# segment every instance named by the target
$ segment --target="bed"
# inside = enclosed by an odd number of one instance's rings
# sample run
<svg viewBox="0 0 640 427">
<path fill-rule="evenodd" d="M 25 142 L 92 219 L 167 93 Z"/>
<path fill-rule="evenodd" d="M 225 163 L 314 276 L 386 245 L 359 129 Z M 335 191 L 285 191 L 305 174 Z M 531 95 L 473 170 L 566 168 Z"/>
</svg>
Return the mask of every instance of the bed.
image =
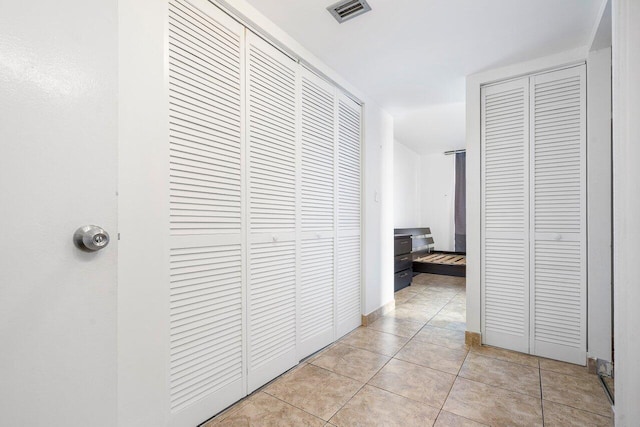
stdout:
<svg viewBox="0 0 640 427">
<path fill-rule="evenodd" d="M 465 253 L 458 252 L 438 251 L 434 251 L 434 240 L 431 234 L 431 230 L 428 228 L 403 228 L 394 230 L 394 234 L 407 234 L 411 235 L 412 245 L 412 267 L 414 273 L 428 273 L 462 277 L 466 277 L 466 258 Z"/>
</svg>

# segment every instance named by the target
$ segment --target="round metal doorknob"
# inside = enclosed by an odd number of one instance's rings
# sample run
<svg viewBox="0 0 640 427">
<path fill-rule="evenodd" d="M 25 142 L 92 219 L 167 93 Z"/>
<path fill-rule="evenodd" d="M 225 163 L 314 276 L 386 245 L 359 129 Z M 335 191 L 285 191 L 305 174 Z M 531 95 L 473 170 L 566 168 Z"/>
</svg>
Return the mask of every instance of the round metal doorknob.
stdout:
<svg viewBox="0 0 640 427">
<path fill-rule="evenodd" d="M 74 235 L 74 242 L 78 248 L 87 251 L 92 252 L 100 250 L 107 246 L 110 240 L 109 235 L 105 230 L 100 227 L 93 225 L 87 225 L 77 229 Z"/>
</svg>

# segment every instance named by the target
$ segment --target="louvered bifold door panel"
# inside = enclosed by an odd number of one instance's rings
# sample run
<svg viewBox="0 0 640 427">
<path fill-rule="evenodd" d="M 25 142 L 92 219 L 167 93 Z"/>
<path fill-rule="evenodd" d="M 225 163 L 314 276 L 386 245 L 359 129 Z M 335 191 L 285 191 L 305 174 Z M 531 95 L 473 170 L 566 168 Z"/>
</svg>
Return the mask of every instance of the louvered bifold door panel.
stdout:
<svg viewBox="0 0 640 427">
<path fill-rule="evenodd" d="M 336 89 L 309 70 L 302 68 L 300 72 L 300 88 L 299 92 L 300 114 L 300 213 L 299 218 L 301 245 L 301 262 L 300 267 L 298 357 L 302 359 L 334 341 L 334 282 L 335 197 Z"/>
<path fill-rule="evenodd" d="M 192 426 L 200 423 L 244 396 L 243 335 L 243 308 L 242 187 L 242 132 L 244 41 L 244 28 L 206 1 L 170 0 L 168 14 L 169 115 L 170 277 L 169 336 L 169 394 L 171 426 Z"/>
<path fill-rule="evenodd" d="M 297 124 L 297 64 L 285 55 L 252 33 L 247 33 L 246 57 L 247 61 L 247 134 L 249 255 L 248 266 L 248 387 L 251 392 L 282 373 L 296 364 L 296 228 L 297 198 L 296 166 L 297 156 L 296 140 Z"/>
<path fill-rule="evenodd" d="M 531 179 L 533 188 L 531 197 L 532 213 L 531 225 L 533 232 L 531 244 L 532 257 L 531 280 L 532 315 L 531 346 L 534 354 L 584 365 L 586 359 L 586 139 L 585 66 L 564 69 L 531 77 Z"/>
<path fill-rule="evenodd" d="M 301 243 L 300 258 L 299 323 L 298 338 L 298 358 L 301 359 L 334 342 L 334 236 L 332 232 L 318 233 L 318 237 L 303 239 Z"/>
<path fill-rule="evenodd" d="M 482 333 L 483 343 L 527 353 L 529 349 L 529 245 L 528 239 L 529 217 L 529 181 L 528 176 L 529 140 L 529 114 L 528 77 L 514 81 L 483 87 L 481 95 L 482 191 Z"/>
<path fill-rule="evenodd" d="M 362 256 L 361 221 L 362 198 L 361 191 L 361 143 L 362 121 L 362 107 L 343 94 L 339 94 L 338 107 L 337 169 L 337 260 L 336 299 L 337 337 L 341 337 L 360 325 L 362 312 L 361 306 Z"/>
</svg>

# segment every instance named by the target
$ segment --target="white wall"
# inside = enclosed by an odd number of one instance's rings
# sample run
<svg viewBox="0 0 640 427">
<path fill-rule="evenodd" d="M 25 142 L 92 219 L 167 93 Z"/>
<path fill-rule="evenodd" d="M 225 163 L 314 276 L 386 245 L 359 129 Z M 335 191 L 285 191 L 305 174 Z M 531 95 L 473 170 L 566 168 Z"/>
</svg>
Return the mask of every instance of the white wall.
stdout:
<svg viewBox="0 0 640 427">
<path fill-rule="evenodd" d="M 424 227 L 430 227 L 435 243 L 435 250 L 454 251 L 454 201 L 455 179 L 455 156 L 451 155 L 446 156 L 441 152 L 420 156 L 420 225 Z"/>
<path fill-rule="evenodd" d="M 364 299 L 363 314 L 368 314 L 394 300 L 393 277 L 393 172 L 394 168 L 393 159 L 394 154 L 393 139 L 393 118 L 381 110 L 367 105 L 365 109 L 364 204 L 364 230 L 363 237 L 365 245 L 364 252 Z"/>
<path fill-rule="evenodd" d="M 454 251 L 454 201 L 455 179 L 455 156 L 445 156 L 443 152 L 420 155 L 397 140 L 394 142 L 393 197 L 393 223 L 395 228 L 430 227 L 435 243 L 435 250 Z"/>
<path fill-rule="evenodd" d="M 394 228 L 402 228 L 419 227 L 421 219 L 420 214 L 420 191 L 421 187 L 420 178 L 421 162 L 420 155 L 397 140 L 394 140 L 394 155 L 393 184 Z"/>
<path fill-rule="evenodd" d="M 640 77 L 640 50 L 637 45 L 640 38 L 640 3 L 636 0 L 614 0 L 612 12 L 613 20 L 613 104 L 614 220 L 614 309 L 616 392 L 615 405 L 615 424 L 621 427 L 637 425 L 640 415 L 640 365 L 637 360 L 640 353 L 640 340 L 638 336 L 640 321 L 640 248 L 638 241 L 640 234 L 640 200 L 638 189 L 640 181 L 640 169 L 637 164 L 640 157 Z"/>
</svg>

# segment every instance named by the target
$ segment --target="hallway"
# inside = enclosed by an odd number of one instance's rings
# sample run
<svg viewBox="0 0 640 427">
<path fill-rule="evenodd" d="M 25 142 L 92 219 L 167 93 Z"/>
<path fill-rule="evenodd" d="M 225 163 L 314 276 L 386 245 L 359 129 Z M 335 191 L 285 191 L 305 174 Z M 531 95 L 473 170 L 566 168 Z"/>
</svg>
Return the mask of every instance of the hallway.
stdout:
<svg viewBox="0 0 640 427">
<path fill-rule="evenodd" d="M 465 278 L 422 274 L 414 278 L 413 285 L 396 293 L 396 310 L 379 319 L 368 327 L 362 327 L 310 358 L 207 423 L 204 427 L 223 426 L 439 426 L 608 426 L 612 425 L 610 405 L 596 376 L 587 373 L 586 368 L 490 347 L 469 348 L 464 345 L 465 315 Z"/>
</svg>

